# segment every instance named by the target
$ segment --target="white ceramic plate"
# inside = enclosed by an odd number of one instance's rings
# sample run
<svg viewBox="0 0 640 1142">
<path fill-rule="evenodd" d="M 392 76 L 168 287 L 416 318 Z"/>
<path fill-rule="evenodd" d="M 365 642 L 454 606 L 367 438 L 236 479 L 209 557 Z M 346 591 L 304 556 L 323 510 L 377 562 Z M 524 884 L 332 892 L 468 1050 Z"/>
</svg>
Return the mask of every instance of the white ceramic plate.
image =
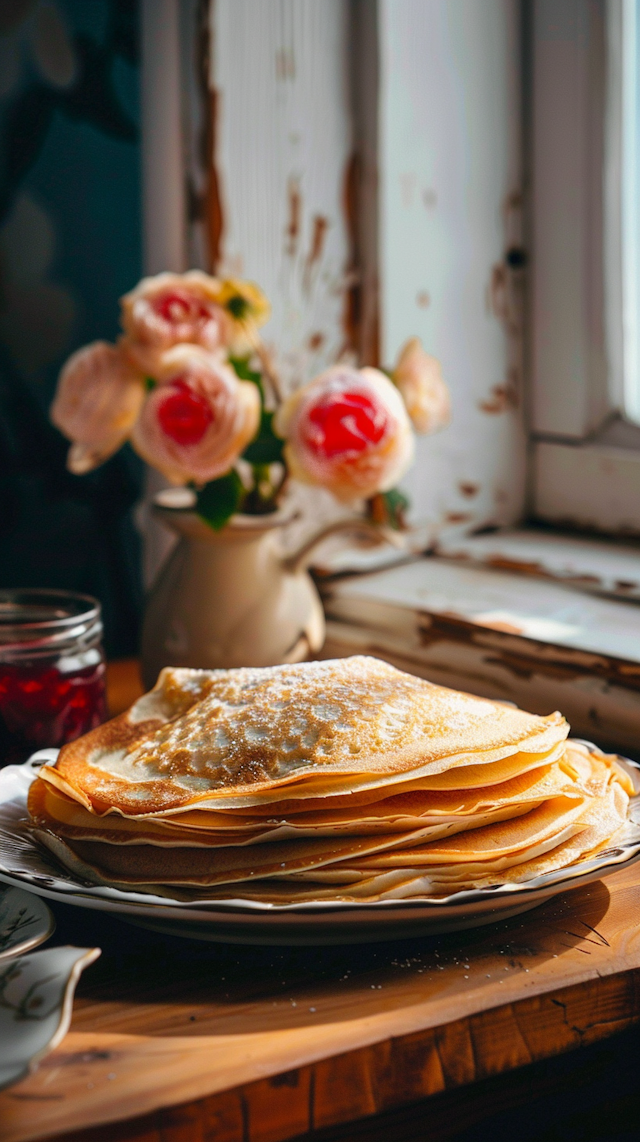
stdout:
<svg viewBox="0 0 640 1142">
<path fill-rule="evenodd" d="M 33 949 L 48 939 L 55 929 L 55 921 L 51 912 L 42 898 L 33 893 L 0 884 L 0 964 L 7 959 L 24 953 Z"/>
<path fill-rule="evenodd" d="M 615 847 L 601 852 L 596 858 L 520 883 L 457 892 L 445 898 L 379 902 L 374 904 L 323 901 L 282 906 L 242 900 L 187 903 L 167 897 L 92 885 L 74 877 L 34 843 L 29 833 L 26 799 L 29 786 L 42 762 L 54 762 L 57 750 L 42 750 L 23 765 L 0 769 L 0 880 L 59 902 L 114 912 L 135 924 L 176 935 L 213 941 L 255 944 L 339 944 L 403 938 L 469 928 L 503 919 L 528 910 L 552 896 L 606 876 L 640 857 L 640 790 L 639 767 L 632 762 L 622 761 L 633 779 L 639 794 L 634 800 L 627 838 Z"/>
<path fill-rule="evenodd" d="M 100 955 L 100 950 L 65 946 L 49 949 L 13 958 L 0 966 L 0 1090 L 19 1080 L 35 1068 L 43 1056 L 59 1044 L 69 1028 L 75 987 L 82 971 Z"/>
</svg>

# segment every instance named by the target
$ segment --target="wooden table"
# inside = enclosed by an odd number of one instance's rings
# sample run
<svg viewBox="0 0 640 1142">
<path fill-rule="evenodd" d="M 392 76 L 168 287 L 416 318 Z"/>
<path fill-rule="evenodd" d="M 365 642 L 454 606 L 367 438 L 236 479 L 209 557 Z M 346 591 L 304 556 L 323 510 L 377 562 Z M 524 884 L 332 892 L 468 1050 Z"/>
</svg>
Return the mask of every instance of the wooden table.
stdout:
<svg viewBox="0 0 640 1142">
<path fill-rule="evenodd" d="M 600 882 L 556 898 L 522 916 L 467 933 L 351 948 L 249 948 L 193 942 L 146 932 L 114 917 L 79 908 L 54 906 L 59 925 L 54 941 L 100 946 L 104 953 L 80 980 L 70 1033 L 33 1075 L 0 1095 L 0 1141 L 13 1142 L 54 1136 L 90 1142 L 276 1142 L 400 1107 L 597 1041 L 640 1021 L 640 864 Z M 374 1137 L 400 1137 L 392 1132 Z"/>
</svg>

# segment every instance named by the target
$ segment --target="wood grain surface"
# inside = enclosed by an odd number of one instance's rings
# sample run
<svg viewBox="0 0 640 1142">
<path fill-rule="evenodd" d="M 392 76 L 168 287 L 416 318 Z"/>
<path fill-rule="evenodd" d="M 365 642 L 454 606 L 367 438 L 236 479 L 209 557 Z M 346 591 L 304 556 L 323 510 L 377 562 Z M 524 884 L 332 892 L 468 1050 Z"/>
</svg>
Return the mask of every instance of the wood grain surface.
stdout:
<svg viewBox="0 0 640 1142">
<path fill-rule="evenodd" d="M 110 717 L 114 717 L 128 709 L 132 704 L 143 692 L 139 663 L 137 659 L 130 658 L 114 661 L 107 664 L 106 674 L 107 703 Z"/>
<path fill-rule="evenodd" d="M 405 1104 L 593 1041 L 629 1026 L 640 1018 L 640 865 L 555 899 L 522 916 L 467 933 L 351 948 L 248 948 L 192 942 L 142 931 L 111 916 L 77 908 L 55 906 L 58 923 L 56 941 L 100 945 L 104 953 L 79 984 L 71 1030 L 59 1048 L 44 1060 L 35 1074 L 0 1095 L 0 1140 L 10 1142 L 53 1136 L 128 1140 L 138 1142 L 214 1139 L 218 1142 L 273 1142 Z M 87 1133 L 88 1128 L 130 1119 L 117 1133 Z"/>
</svg>

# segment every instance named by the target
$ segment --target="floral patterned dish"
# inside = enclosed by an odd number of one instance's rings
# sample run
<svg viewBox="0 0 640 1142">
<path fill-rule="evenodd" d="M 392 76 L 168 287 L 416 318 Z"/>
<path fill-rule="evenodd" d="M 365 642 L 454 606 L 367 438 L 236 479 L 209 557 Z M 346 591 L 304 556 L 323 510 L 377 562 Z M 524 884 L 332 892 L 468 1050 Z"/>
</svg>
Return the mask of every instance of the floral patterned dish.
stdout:
<svg viewBox="0 0 640 1142">
<path fill-rule="evenodd" d="M 0 884 L 0 966 L 5 960 L 30 951 L 48 939 L 55 930 L 55 920 L 50 910 L 42 898 L 24 890 Z"/>
<path fill-rule="evenodd" d="M 63 946 L 16 957 L 0 966 L 0 1090 L 20 1080 L 37 1066 L 42 1057 L 58 1045 L 68 1030 L 75 988 L 82 971 L 100 955 L 100 950 Z"/>
</svg>

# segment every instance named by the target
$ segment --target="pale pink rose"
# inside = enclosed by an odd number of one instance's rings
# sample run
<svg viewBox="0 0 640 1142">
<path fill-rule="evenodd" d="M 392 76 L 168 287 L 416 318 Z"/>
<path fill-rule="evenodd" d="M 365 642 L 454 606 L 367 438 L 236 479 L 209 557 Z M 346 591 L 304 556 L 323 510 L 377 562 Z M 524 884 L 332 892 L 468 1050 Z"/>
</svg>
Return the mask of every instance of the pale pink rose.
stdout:
<svg viewBox="0 0 640 1142">
<path fill-rule="evenodd" d="M 234 372 L 217 357 L 196 346 L 185 344 L 169 349 L 159 361 L 155 378 L 159 383 L 149 394 L 132 435 L 132 445 L 148 463 L 162 472 L 175 485 L 190 481 L 203 484 L 228 472 L 258 430 L 260 418 L 260 399 L 258 389 L 253 383 L 240 381 Z"/>
<path fill-rule="evenodd" d="M 221 284 L 218 280 L 200 271 L 191 271 L 182 275 L 164 273 L 142 279 L 135 288 L 121 299 L 121 321 L 125 334 L 125 344 L 128 352 L 140 367 L 154 377 L 158 355 L 180 343 L 196 344 L 210 351 L 221 348 L 231 336 L 231 319 L 219 301 Z"/>
<path fill-rule="evenodd" d="M 72 443 L 66 465 L 77 475 L 90 471 L 112 455 L 126 440 L 137 418 L 144 400 L 144 384 L 141 375 L 133 369 L 116 347 L 105 342 L 95 342 L 79 350 L 70 357 L 60 375 L 57 391 L 50 412 L 52 421 Z"/>
<path fill-rule="evenodd" d="M 385 375 L 373 368 L 358 369 L 340 365 L 329 369 L 292 395 L 276 414 L 275 429 L 287 441 L 284 451 L 291 474 L 304 482 L 323 485 L 343 502 L 366 497 L 391 489 L 406 471 L 413 457 L 414 440 L 410 422 L 399 392 Z"/>
<path fill-rule="evenodd" d="M 436 358 L 426 353 L 419 339 L 415 337 L 407 341 L 400 353 L 392 377 L 402 395 L 412 422 L 417 432 L 424 434 L 436 431 L 449 423 L 451 415 L 450 395 L 442 376 L 440 363 Z"/>
</svg>

